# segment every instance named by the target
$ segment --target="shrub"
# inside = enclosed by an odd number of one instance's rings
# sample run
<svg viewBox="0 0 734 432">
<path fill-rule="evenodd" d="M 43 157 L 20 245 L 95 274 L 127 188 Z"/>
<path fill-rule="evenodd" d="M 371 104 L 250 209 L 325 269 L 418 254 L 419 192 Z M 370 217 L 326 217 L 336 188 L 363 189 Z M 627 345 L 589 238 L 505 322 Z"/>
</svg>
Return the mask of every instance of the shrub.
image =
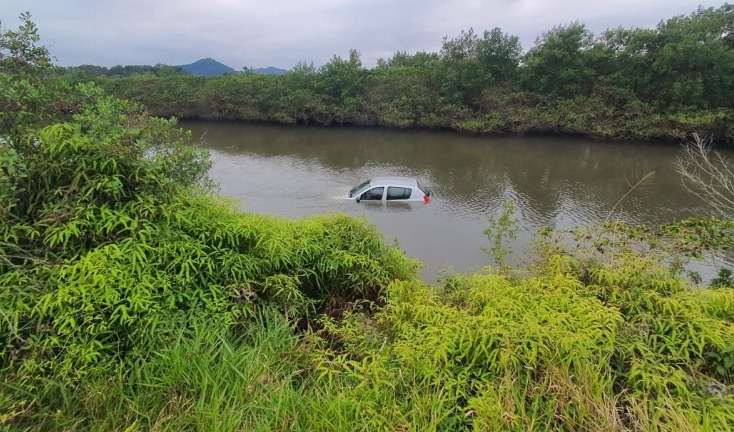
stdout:
<svg viewBox="0 0 734 432">
<path fill-rule="evenodd" d="M 125 380 L 179 337 L 190 337 L 203 322 L 213 333 L 229 335 L 237 328 L 245 327 L 265 308 L 273 308 L 294 322 L 315 318 L 317 312 L 347 307 L 356 300 L 377 301 L 390 280 L 414 277 L 416 265 L 395 248 L 385 245 L 375 228 L 342 215 L 320 216 L 298 222 L 242 213 L 206 193 L 208 161 L 206 154 L 188 145 L 188 135 L 175 127 L 175 121 L 150 117 L 134 104 L 105 95 L 93 86 L 82 86 L 89 101 L 71 120 L 8 135 L 0 143 L 0 202 L 4 203 L 0 219 L 0 364 L 3 380 L 11 385 L 1 394 L 2 411 L 24 424 L 53 422 L 48 407 L 69 407 L 70 390 L 91 391 L 89 386 L 115 374 Z"/>
</svg>

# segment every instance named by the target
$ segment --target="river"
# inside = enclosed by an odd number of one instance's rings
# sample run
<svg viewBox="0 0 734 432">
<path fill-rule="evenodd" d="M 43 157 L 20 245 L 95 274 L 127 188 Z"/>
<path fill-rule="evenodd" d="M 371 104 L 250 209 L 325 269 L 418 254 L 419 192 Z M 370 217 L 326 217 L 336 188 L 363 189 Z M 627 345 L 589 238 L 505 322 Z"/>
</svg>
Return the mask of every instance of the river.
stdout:
<svg viewBox="0 0 734 432">
<path fill-rule="evenodd" d="M 512 259 L 519 263 L 532 254 L 534 234 L 542 227 L 568 228 L 575 225 L 593 223 L 610 216 L 630 222 L 656 225 L 703 212 L 703 204 L 683 188 L 673 166 L 679 151 L 675 146 L 637 143 L 612 143 L 565 137 L 471 137 L 448 132 L 344 128 L 294 127 L 223 122 L 181 122 L 211 153 L 213 164 L 210 175 L 219 185 L 220 194 L 238 199 L 243 210 L 293 217 L 332 212 L 341 212 L 364 218 L 378 227 L 388 240 L 396 240 L 405 253 L 423 262 L 422 276 L 433 282 L 445 271 L 474 271 L 492 262 L 491 257 L 481 249 L 489 245 L 484 233 L 491 215 L 497 215 L 506 200 L 514 201 L 520 229 L 516 240 L 511 242 Z M 412 176 L 433 189 L 434 196 L 430 204 L 358 204 L 343 198 L 351 187 L 369 178 L 384 175 Z M 613 207 L 637 180 L 654 171 L 655 175 L 633 192 L 612 211 Z M 719 263 L 701 263 L 697 270 L 710 274 Z"/>
</svg>

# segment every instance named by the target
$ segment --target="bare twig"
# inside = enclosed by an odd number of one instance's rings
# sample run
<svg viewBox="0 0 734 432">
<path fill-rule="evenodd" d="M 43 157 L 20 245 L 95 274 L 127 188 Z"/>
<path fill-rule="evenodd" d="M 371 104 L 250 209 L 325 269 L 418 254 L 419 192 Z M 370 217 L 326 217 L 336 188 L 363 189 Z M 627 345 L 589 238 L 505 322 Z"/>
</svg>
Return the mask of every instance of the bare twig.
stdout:
<svg viewBox="0 0 734 432">
<path fill-rule="evenodd" d="M 606 221 L 611 217 L 618 206 L 634 191 L 643 184 L 649 179 L 655 175 L 655 171 L 650 171 L 641 178 L 635 183 L 630 186 L 626 193 L 621 196 L 615 203 L 609 211 L 604 221 Z"/>
<path fill-rule="evenodd" d="M 681 155 L 676 163 L 676 170 L 681 176 L 684 188 L 698 197 L 722 216 L 731 216 L 734 212 L 734 169 L 731 162 L 718 152 L 711 150 L 711 139 L 701 137 L 697 134 L 693 134 L 693 139 L 682 148 Z"/>
</svg>

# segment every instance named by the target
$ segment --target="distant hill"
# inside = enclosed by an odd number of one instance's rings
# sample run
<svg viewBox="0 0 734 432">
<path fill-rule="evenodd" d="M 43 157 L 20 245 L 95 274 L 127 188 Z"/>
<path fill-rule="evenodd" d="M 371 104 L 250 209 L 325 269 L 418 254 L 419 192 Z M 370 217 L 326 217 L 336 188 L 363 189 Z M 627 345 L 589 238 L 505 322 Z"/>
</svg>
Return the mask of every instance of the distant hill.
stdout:
<svg viewBox="0 0 734 432">
<path fill-rule="evenodd" d="M 287 70 L 275 67 L 264 67 L 262 68 L 258 68 L 252 69 L 253 72 L 258 74 L 277 75 L 281 75 L 286 74 Z"/>
<path fill-rule="evenodd" d="M 195 75 L 206 76 L 216 76 L 228 74 L 237 73 L 234 69 L 226 65 L 211 58 L 205 58 L 196 61 L 190 64 L 178 66 L 181 69 L 187 73 Z M 263 67 L 250 69 L 251 72 L 256 74 L 277 75 L 281 75 L 286 74 L 287 70 L 275 67 Z"/>
<path fill-rule="evenodd" d="M 207 76 L 215 76 L 228 74 L 236 72 L 234 69 L 226 65 L 211 58 L 205 58 L 196 61 L 190 64 L 178 66 L 187 73 L 194 75 Z"/>
</svg>

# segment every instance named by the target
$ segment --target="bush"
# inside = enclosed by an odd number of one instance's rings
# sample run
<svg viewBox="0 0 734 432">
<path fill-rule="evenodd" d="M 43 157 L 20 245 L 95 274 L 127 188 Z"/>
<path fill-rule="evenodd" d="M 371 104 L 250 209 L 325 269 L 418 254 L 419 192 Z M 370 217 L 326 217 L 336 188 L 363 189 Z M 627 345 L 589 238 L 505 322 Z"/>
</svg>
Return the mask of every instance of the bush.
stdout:
<svg viewBox="0 0 734 432">
<path fill-rule="evenodd" d="M 343 380 L 340 400 L 345 398 L 358 407 L 359 419 L 373 429 L 396 429 L 408 424 L 416 428 L 499 430 L 727 430 L 734 422 L 734 397 L 731 393 L 734 337 L 734 293 L 730 290 L 693 290 L 654 260 L 622 253 L 606 263 L 583 265 L 572 256 L 553 254 L 536 271 L 539 275 L 517 280 L 491 273 L 451 277 L 440 291 L 414 282 L 395 282 L 388 288 L 387 303 L 373 320 L 359 315 L 326 327 L 333 351 L 326 351 L 325 373 L 334 374 L 335 364 L 342 370 L 329 380 Z"/>
<path fill-rule="evenodd" d="M 204 323 L 215 334 L 231 335 L 238 328 L 246 328 L 263 308 L 271 308 L 303 327 L 323 311 L 336 314 L 356 301 L 378 301 L 384 288 L 394 279 L 414 277 L 416 265 L 395 248 L 384 245 L 375 228 L 342 215 L 322 216 L 296 222 L 242 213 L 206 193 L 207 154 L 188 146 L 188 135 L 175 127 L 175 121 L 150 117 L 136 105 L 105 95 L 93 86 L 81 86 L 88 103 L 68 121 L 6 135 L 1 142 L 0 241 L 0 368 L 3 380 L 9 384 L 0 399 L 7 421 L 63 428 L 70 424 L 56 422 L 49 409 L 75 410 L 68 403 L 72 391 L 97 391 L 88 387 L 115 375 L 126 381 L 139 365 L 147 364 L 179 337 L 190 337 Z"/>
</svg>

